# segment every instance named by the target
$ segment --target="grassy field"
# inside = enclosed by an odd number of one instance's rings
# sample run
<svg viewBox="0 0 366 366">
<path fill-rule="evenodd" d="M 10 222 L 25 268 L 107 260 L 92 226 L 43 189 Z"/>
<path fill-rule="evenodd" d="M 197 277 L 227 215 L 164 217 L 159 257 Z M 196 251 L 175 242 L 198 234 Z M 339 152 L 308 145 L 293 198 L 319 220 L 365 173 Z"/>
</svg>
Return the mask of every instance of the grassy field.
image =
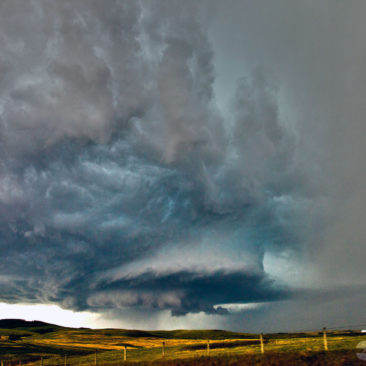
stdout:
<svg viewBox="0 0 366 366">
<path fill-rule="evenodd" d="M 304 333 L 284 333 L 264 335 L 264 356 L 260 351 L 260 345 L 257 334 L 239 333 L 216 330 L 196 330 L 150 331 L 107 329 L 99 330 L 66 328 L 39 322 L 8 322 L 0 320 L 0 361 L 3 361 L 4 366 L 24 364 L 41 366 L 72 365 L 96 365 L 129 365 L 133 364 L 148 365 L 288 365 L 366 365 L 365 361 L 358 360 L 356 347 L 359 342 L 366 339 L 366 335 L 356 331 L 338 331 L 328 332 L 329 352 L 324 352 L 322 332 Z M 124 362 L 124 346 L 127 351 L 127 362 Z M 209 338 L 210 352 L 207 356 L 207 342 Z M 162 354 L 163 341 L 165 349 L 164 358 Z"/>
</svg>

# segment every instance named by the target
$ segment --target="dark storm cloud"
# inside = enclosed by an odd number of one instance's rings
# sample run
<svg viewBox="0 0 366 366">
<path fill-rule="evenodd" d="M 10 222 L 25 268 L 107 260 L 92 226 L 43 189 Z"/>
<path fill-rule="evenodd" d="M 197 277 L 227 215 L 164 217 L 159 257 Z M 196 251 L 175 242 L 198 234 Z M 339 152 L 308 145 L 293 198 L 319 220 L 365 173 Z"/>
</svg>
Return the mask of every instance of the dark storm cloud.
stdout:
<svg viewBox="0 0 366 366">
<path fill-rule="evenodd" d="M 128 307 L 170 309 L 175 316 L 191 312 L 226 313 L 226 309 L 213 307 L 219 303 L 269 301 L 288 295 L 264 274 L 262 262 L 265 248 L 273 245 L 292 246 L 295 235 L 281 221 L 288 213 L 286 181 L 291 180 L 291 136 L 281 127 L 276 91 L 259 71 L 241 83 L 232 106 L 236 114 L 226 122 L 216 109 L 213 94 L 213 54 L 205 33 L 201 6 L 194 2 L 134 2 L 36 1 L 27 3 L 7 1 L 1 3 L 1 58 L 2 76 L 0 88 L 1 137 L 0 216 L 2 263 L 1 300 L 11 302 L 55 302 L 72 309 L 102 309 Z"/>
<path fill-rule="evenodd" d="M 288 287 L 324 287 L 326 295 L 334 281 L 326 282 L 345 250 L 341 242 L 353 237 L 351 247 L 361 253 L 362 228 L 356 230 L 351 221 L 362 214 L 362 142 L 363 135 L 362 83 L 354 78 L 362 64 L 349 56 L 356 50 L 362 59 L 358 36 L 351 43 L 340 27 L 341 22 L 350 34 L 359 35 L 346 21 L 358 8 L 351 6 L 345 19 L 342 15 L 343 5 L 329 2 L 298 4 L 291 2 L 232 2 L 224 10 L 218 2 L 215 19 L 207 19 L 212 9 L 206 2 L 186 1 L 38 1 L 26 2 L 8 0 L 0 4 L 0 237 L 0 300 L 10 302 L 57 303 L 69 309 L 107 311 L 172 311 L 173 315 L 202 312 L 226 315 L 228 311 L 223 304 L 260 302 L 269 304 L 259 315 L 272 314 L 277 301 L 296 297 L 297 291 Z M 300 261 L 318 274 L 313 277 L 306 269 L 297 285 L 287 278 L 286 266 L 276 265 L 275 258 L 284 258 L 295 267 Z M 233 94 L 225 111 L 216 106 L 223 94 Z M 353 283 L 362 270 L 358 264 L 343 281 Z M 357 195 L 352 195 L 346 185 L 356 187 Z M 346 64 L 350 65 L 347 75 L 342 74 Z M 344 266 L 338 273 L 346 274 L 348 266 Z M 229 91 L 226 81 L 233 81 Z"/>
<path fill-rule="evenodd" d="M 120 307 L 137 305 L 161 309 L 171 309 L 173 315 L 181 315 L 191 312 L 203 311 L 209 314 L 226 314 L 227 310 L 222 307 L 215 308 L 212 304 L 271 301 L 286 298 L 290 293 L 283 289 L 273 287 L 273 283 L 262 274 L 252 273 L 216 271 L 212 273 L 177 271 L 173 273 L 157 274 L 155 272 L 145 273 L 132 279 L 127 277 L 112 283 L 102 283 L 98 286 L 104 290 L 88 299 L 90 306 L 112 307 L 116 308 Z"/>
</svg>

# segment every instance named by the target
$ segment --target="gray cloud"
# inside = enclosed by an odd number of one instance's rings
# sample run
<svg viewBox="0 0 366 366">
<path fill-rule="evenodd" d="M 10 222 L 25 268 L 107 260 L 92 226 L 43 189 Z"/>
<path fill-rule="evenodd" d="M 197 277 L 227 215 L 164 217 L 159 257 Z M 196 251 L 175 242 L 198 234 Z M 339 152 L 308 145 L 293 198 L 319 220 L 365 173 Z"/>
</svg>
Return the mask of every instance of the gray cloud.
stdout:
<svg viewBox="0 0 366 366">
<path fill-rule="evenodd" d="M 271 301 L 289 296 L 287 290 L 272 288 L 272 283 L 261 274 L 237 272 L 224 273 L 226 271 L 218 271 L 211 273 L 176 271 L 174 273 L 158 274 L 154 272 L 147 273 L 134 277 L 127 277 L 111 283 L 105 283 L 98 286 L 104 290 L 87 299 L 90 306 L 115 307 L 120 307 L 141 305 L 148 308 L 171 309 L 173 315 L 181 315 L 191 312 L 201 312 L 220 314 L 226 314 L 227 310 L 221 307 L 214 308 L 212 304 L 225 303 Z"/>
<path fill-rule="evenodd" d="M 232 1 L 228 8 L 217 3 L 217 19 L 212 28 L 211 39 L 215 44 L 215 61 L 218 72 L 217 92 L 228 93 L 229 83 L 258 64 L 269 74 L 275 75 L 279 92 L 282 119 L 295 136 L 292 158 L 297 170 L 296 178 L 306 184 L 301 184 L 302 195 L 309 204 L 303 205 L 301 224 L 297 223 L 296 232 L 301 235 L 303 247 L 300 261 L 303 267 L 301 281 L 304 286 L 323 289 L 325 298 L 329 288 L 337 289 L 341 285 L 353 288 L 364 284 L 364 267 L 362 259 L 365 255 L 364 230 L 359 220 L 363 215 L 365 173 L 362 168 L 365 151 L 363 140 L 365 133 L 363 98 L 366 94 L 362 61 L 365 57 L 363 38 L 366 30 L 361 15 L 365 10 L 365 3 L 360 1 L 342 2 L 327 1 L 300 3 L 285 1 L 272 2 L 260 1 L 255 3 Z M 316 323 L 333 323 L 346 318 L 348 323 L 366 322 L 360 315 L 363 300 L 358 290 L 354 290 L 357 295 L 345 306 L 342 296 L 320 309 Z M 311 321 L 300 315 L 307 305 L 296 303 L 301 309 L 289 321 L 294 324 L 301 318 L 305 324 Z M 355 315 L 350 317 L 341 312 L 351 308 Z M 283 315 L 291 313 L 290 305 L 283 308 Z M 228 72 L 220 76 L 219 71 L 224 69 Z"/>
<path fill-rule="evenodd" d="M 340 262 L 350 232 L 361 240 L 362 230 L 354 231 L 353 218 L 362 214 L 362 205 L 356 205 L 364 177 L 358 170 L 362 155 L 361 89 L 353 101 L 347 102 L 344 88 L 334 92 L 350 79 L 340 76 L 345 61 L 328 58 L 336 49 L 341 59 L 359 45 L 335 44 L 332 37 L 346 37 L 337 27 L 343 18 L 338 7 L 318 5 L 320 13 L 315 17 L 311 10 L 314 4 L 288 6 L 287 2 L 269 5 L 274 12 L 259 15 L 264 4 L 232 3 L 225 12 L 217 2 L 215 17 L 208 22 L 207 15 L 212 9 L 204 2 L 187 2 L 67 1 L 61 2 L 37 1 L 26 3 L 5 1 L 1 3 L 0 72 L 0 246 L 3 260 L 0 265 L 0 300 L 10 302 L 51 302 L 76 310 L 90 309 L 111 314 L 129 311 L 159 312 L 170 311 L 174 316 L 194 313 L 221 314 L 231 324 L 229 311 L 217 304 L 271 302 L 296 298 L 297 288 L 320 287 L 327 290 L 335 284 L 326 278 Z M 301 263 L 315 271 L 316 277 L 302 272 L 300 284 L 288 282 L 286 271 L 270 261 L 282 257 L 290 264 Z M 362 269 L 355 265 L 352 275 L 343 277 L 344 282 L 352 284 Z M 312 20 L 320 35 L 310 47 L 315 30 L 310 31 L 307 20 Z M 357 62 L 352 64 L 348 75 L 352 79 L 359 67 Z M 343 120 L 349 110 L 352 135 Z M 356 193 L 344 188 L 347 182 L 356 186 Z M 289 36 L 294 19 L 298 20 L 296 32 Z M 228 98 L 227 80 L 235 81 Z M 352 248 L 362 254 L 361 246 L 355 242 Z M 226 99 L 228 103 L 226 110 L 218 107 Z M 246 17 L 243 24 L 235 14 Z M 233 37 L 231 46 L 224 37 Z M 237 26 L 243 33 L 239 40 Z M 345 162 L 352 158 L 351 168 Z"/>
</svg>

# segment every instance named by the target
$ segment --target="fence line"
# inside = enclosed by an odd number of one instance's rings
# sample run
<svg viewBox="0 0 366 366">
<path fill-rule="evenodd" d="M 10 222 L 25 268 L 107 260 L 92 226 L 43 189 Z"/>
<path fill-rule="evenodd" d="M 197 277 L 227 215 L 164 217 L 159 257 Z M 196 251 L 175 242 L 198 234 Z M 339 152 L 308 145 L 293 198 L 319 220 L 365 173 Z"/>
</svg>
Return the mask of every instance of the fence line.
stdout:
<svg viewBox="0 0 366 366">
<path fill-rule="evenodd" d="M 265 341 L 265 337 L 263 333 L 259 333 L 259 338 L 252 338 L 251 341 L 257 341 L 260 348 L 259 350 L 261 354 L 265 354 L 265 349 L 264 345 Z M 327 328 L 323 327 L 322 331 L 316 330 L 323 336 L 319 339 L 323 339 L 323 345 L 324 351 L 328 351 L 328 347 Z M 165 340 L 162 343 L 162 358 L 166 357 L 167 350 Z M 206 353 L 209 357 L 211 348 L 210 339 L 207 339 L 206 348 Z M 123 351 L 123 361 L 127 361 L 127 347 L 125 344 L 122 349 Z M 97 366 L 98 364 L 97 349 L 94 353 L 94 365 Z M 277 342 L 281 339 L 275 339 L 272 337 L 266 339 L 273 341 L 275 345 L 282 344 Z M 64 366 L 67 366 L 68 359 L 68 355 L 64 353 Z M 42 355 L 40 358 L 40 365 L 43 366 L 44 364 L 44 358 Z M 7 365 L 15 365 L 17 361 L 9 361 Z M 2 366 L 7 366 L 5 362 L 1 359 L 0 364 Z M 199 342 L 201 343 L 196 343 L 196 345 L 203 345 L 204 347 L 204 342 Z M 22 360 L 19 360 L 18 366 L 22 366 Z M 228 348 L 223 344 L 223 348 Z M 296 337 L 292 337 L 291 339 L 296 339 Z M 212 343 L 213 347 L 216 343 Z M 194 343 L 189 345 L 195 345 Z M 53 362 L 55 360 L 51 358 Z M 32 363 L 35 361 L 29 361 Z M 283 339 L 288 339 L 286 338 L 280 338 Z M 314 336 L 310 338 L 315 338 Z M 157 347 L 152 347 L 155 349 Z M 240 347 L 240 345 L 237 346 Z"/>
</svg>

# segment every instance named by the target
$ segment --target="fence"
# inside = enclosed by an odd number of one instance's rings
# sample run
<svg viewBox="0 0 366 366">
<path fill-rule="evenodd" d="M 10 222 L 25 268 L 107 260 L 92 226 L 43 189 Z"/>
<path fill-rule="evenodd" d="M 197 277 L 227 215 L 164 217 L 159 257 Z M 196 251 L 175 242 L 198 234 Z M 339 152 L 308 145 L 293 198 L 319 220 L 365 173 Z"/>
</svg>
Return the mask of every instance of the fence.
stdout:
<svg viewBox="0 0 366 366">
<path fill-rule="evenodd" d="M 231 353 L 244 354 L 247 352 L 263 354 L 269 351 L 273 352 L 280 351 L 286 347 L 292 346 L 294 350 L 306 346 L 306 348 L 312 347 L 316 350 L 321 351 L 328 351 L 328 334 L 326 328 L 322 328 L 324 329 L 313 334 L 302 333 L 294 334 L 283 333 L 285 334 L 259 334 L 257 338 L 246 339 L 200 340 L 187 340 L 189 343 L 175 347 L 167 345 L 168 341 L 162 341 L 160 347 L 154 347 L 139 349 L 123 346 L 118 350 L 113 351 L 105 349 L 105 352 L 94 352 L 84 356 L 78 356 L 66 354 L 55 356 L 46 355 L 36 358 L 25 360 L 11 360 L 6 361 L 2 360 L 0 366 L 20 366 L 28 363 L 39 366 L 55 366 L 92 365 L 96 366 L 101 365 L 109 365 L 122 364 L 127 361 L 154 361 L 160 359 L 184 358 L 204 355 L 209 356 L 222 354 L 226 352 L 230 349 Z M 333 331 L 331 335 L 332 339 L 331 344 L 336 344 L 340 338 L 344 339 L 345 334 L 336 334 Z M 366 335 L 359 333 L 350 333 L 349 335 L 360 337 Z"/>
</svg>

